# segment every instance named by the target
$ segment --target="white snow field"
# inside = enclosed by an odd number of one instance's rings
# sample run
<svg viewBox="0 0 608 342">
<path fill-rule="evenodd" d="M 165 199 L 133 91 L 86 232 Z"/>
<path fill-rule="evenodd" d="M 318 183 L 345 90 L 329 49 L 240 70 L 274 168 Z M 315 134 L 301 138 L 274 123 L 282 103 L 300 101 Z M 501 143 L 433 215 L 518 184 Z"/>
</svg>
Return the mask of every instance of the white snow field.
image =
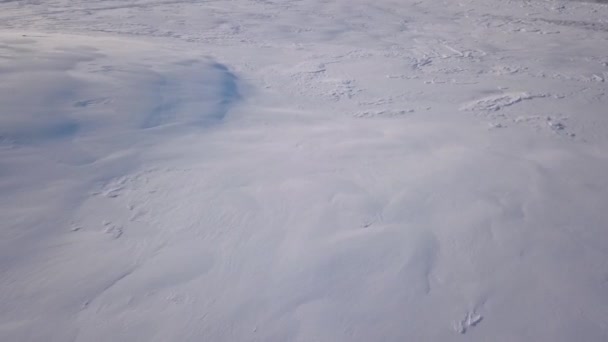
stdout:
<svg viewBox="0 0 608 342">
<path fill-rule="evenodd" d="M 605 1 L 483 0 L 214 0 L 0 0 L 0 342 L 359 341 L 608 342 L 608 5 Z"/>
</svg>

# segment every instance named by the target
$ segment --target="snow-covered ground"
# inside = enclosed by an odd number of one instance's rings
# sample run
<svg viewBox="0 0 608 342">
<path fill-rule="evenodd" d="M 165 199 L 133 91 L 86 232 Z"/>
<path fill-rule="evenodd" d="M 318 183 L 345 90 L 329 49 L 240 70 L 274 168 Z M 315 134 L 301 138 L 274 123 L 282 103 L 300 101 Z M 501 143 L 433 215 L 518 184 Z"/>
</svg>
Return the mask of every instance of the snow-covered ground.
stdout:
<svg viewBox="0 0 608 342">
<path fill-rule="evenodd" d="M 183 1 L 128 0 L 0 0 L 0 341 L 503 341 L 608 341 L 608 4 L 581 1 L 249 0 Z"/>
</svg>

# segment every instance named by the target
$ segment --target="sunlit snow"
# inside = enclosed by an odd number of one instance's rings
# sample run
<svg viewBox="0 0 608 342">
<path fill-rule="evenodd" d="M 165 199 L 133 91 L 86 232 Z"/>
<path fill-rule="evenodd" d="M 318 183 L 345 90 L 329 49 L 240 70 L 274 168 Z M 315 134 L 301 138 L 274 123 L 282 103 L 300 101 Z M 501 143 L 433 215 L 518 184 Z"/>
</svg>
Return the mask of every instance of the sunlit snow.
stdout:
<svg viewBox="0 0 608 342">
<path fill-rule="evenodd" d="M 158 342 L 181 341 L 516 341 L 579 342 L 608 341 L 608 3 L 601 1 L 515 0 L 418 1 L 374 0 L 220 0 L 210 1 L 98 0 L 0 1 L 0 341 Z"/>
</svg>

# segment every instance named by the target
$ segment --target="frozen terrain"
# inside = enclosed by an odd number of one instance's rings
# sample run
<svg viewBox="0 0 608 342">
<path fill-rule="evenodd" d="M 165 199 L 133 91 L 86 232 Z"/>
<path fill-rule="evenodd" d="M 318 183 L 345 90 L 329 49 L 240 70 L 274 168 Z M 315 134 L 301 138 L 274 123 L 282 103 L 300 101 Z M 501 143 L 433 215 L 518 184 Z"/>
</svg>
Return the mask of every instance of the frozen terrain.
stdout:
<svg viewBox="0 0 608 342">
<path fill-rule="evenodd" d="M 321 341 L 493 341 L 608 342 L 608 4 L 604 1 L 485 0 L 441 1 L 389 0 L 166 0 L 0 0 L 0 342 Z"/>
</svg>

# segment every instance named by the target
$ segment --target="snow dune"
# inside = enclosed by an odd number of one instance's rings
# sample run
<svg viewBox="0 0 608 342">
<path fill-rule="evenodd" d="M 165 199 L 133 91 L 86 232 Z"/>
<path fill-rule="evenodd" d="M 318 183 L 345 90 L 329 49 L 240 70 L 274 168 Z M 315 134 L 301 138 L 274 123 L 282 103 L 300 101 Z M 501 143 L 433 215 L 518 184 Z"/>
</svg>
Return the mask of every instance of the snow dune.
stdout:
<svg viewBox="0 0 608 342">
<path fill-rule="evenodd" d="M 604 25 L 608 7 L 597 3 L 549 1 L 505 2 L 287 1 L 56 1 L 0 1 L 0 332 L 1 341 L 605 341 L 608 337 L 608 212 L 606 85 L 608 62 Z"/>
<path fill-rule="evenodd" d="M 57 307 L 84 304 L 90 294 L 101 290 L 113 276 L 114 270 L 103 265 L 103 260 L 114 263 L 121 255 L 103 246 L 94 236 L 80 240 L 65 236 L 65 232 L 77 232 L 84 228 L 74 217 L 89 196 L 95 197 L 96 188 L 137 168 L 141 152 L 187 132 L 199 133 L 223 122 L 229 109 L 238 102 L 240 96 L 237 87 L 238 79 L 225 66 L 210 59 L 178 58 L 169 62 L 142 61 L 140 57 L 152 52 L 143 47 L 131 46 L 126 50 L 116 41 L 101 41 L 91 44 L 89 39 L 47 36 L 44 40 L 4 36 L 4 50 L 8 57 L 2 61 L 2 95 L 3 113 L 0 126 L 2 141 L 2 192 L 11 196 L 4 196 L 2 203 L 4 222 L 1 251 L 5 293 L 2 330 L 8 340 L 44 339 L 51 331 L 30 328 L 32 324 L 57 328 L 50 320 L 71 320 L 71 310 L 63 311 Z M 119 238 L 123 229 L 102 220 L 101 242 L 104 235 Z M 26 334 L 14 335 L 9 332 L 18 327 L 26 328 Z M 108 252 L 109 259 L 104 259 L 103 253 Z M 105 210 L 97 207 L 99 214 Z"/>
</svg>

